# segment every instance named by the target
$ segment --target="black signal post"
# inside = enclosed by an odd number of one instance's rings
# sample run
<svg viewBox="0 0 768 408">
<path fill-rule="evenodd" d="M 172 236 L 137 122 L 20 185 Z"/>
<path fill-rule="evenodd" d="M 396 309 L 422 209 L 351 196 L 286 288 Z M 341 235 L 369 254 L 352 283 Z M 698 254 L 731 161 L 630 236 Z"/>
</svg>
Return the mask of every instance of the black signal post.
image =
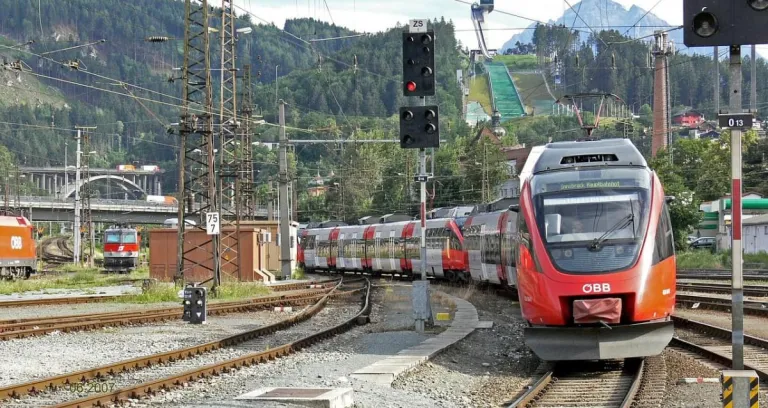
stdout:
<svg viewBox="0 0 768 408">
<path fill-rule="evenodd" d="M 422 97 L 435 95 L 435 68 L 434 45 L 434 33 L 432 30 L 422 33 L 403 33 L 403 87 L 404 96 L 417 96 Z"/>
<path fill-rule="evenodd" d="M 741 45 L 768 44 L 768 0 L 684 0 L 684 44 L 689 47 L 729 46 L 730 60 L 729 108 L 727 112 L 720 112 L 721 126 L 726 125 L 731 131 L 732 204 L 730 241 L 732 254 L 732 363 L 733 371 L 729 371 L 728 378 L 733 378 L 732 393 L 727 397 L 734 408 L 754 406 L 750 394 L 750 376 L 755 371 L 744 371 L 743 288 L 742 197 L 742 132 L 750 127 L 752 111 L 745 116 L 742 105 Z M 719 243 L 727 243 L 728 238 L 727 230 L 721 229 L 718 233 Z"/>
<path fill-rule="evenodd" d="M 439 127 L 438 106 L 413 106 L 413 107 L 400 107 L 400 148 L 410 149 L 439 148 Z"/>
</svg>

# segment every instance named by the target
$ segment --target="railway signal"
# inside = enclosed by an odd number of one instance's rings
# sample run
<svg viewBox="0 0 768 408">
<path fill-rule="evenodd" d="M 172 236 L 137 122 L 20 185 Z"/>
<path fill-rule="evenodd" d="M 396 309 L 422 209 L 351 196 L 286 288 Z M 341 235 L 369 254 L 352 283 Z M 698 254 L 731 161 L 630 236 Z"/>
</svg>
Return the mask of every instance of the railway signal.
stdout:
<svg viewBox="0 0 768 408">
<path fill-rule="evenodd" d="M 422 32 L 409 32 L 403 33 L 403 72 L 404 96 L 435 96 L 435 68 L 434 45 L 434 31 L 429 30 Z"/>
<path fill-rule="evenodd" d="M 400 144 L 401 148 L 408 149 L 439 148 L 439 133 L 438 106 L 416 106 L 412 107 L 400 107 Z"/>
<path fill-rule="evenodd" d="M 184 289 L 183 314 L 182 319 L 192 324 L 202 324 L 206 322 L 207 308 L 207 291 L 205 287 L 189 286 Z"/>
<path fill-rule="evenodd" d="M 768 43 L 768 27 L 765 23 L 768 18 L 768 0 L 747 0 L 733 1 L 711 0 L 684 0 L 684 20 L 686 24 L 684 32 L 684 45 L 691 47 L 761 44 Z"/>
</svg>

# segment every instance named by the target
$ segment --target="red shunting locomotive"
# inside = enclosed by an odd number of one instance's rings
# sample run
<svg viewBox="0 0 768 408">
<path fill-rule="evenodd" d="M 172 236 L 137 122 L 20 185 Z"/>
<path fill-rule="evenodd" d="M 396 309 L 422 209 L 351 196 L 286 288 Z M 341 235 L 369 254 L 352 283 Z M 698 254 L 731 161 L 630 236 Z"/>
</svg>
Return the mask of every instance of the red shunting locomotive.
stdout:
<svg viewBox="0 0 768 408">
<path fill-rule="evenodd" d="M 127 226 L 116 225 L 105 230 L 104 235 L 104 269 L 108 272 L 130 272 L 136 269 L 139 264 L 140 238 L 137 229 Z"/>
<path fill-rule="evenodd" d="M 672 197 L 665 197 L 661 183 L 634 145 L 628 139 L 607 139 L 594 141 L 561 142 L 547 144 L 535 164 L 531 176 L 523 180 L 518 215 L 519 240 L 517 258 L 518 291 L 523 316 L 530 325 L 525 330 L 525 343 L 541 358 L 547 361 L 620 359 L 660 354 L 673 337 L 673 324 L 670 317 L 674 310 L 676 290 L 676 265 L 671 222 L 667 206 Z"/>
</svg>

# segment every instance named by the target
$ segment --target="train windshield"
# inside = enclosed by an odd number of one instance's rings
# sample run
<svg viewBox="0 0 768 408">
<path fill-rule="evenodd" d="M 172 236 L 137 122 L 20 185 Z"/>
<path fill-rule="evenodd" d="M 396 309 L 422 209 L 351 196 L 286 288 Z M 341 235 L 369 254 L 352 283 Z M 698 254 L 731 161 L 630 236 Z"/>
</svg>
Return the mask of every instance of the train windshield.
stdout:
<svg viewBox="0 0 768 408">
<path fill-rule="evenodd" d="M 106 235 L 105 239 L 105 243 L 120 243 L 120 233 L 119 231 L 116 231 L 112 232 L 107 232 Z"/>
<path fill-rule="evenodd" d="M 650 199 L 651 173 L 645 169 L 614 168 L 601 170 L 581 170 L 538 175 L 533 178 L 532 183 L 537 223 L 551 258 L 558 269 L 567 273 L 593 273 L 617 271 L 629 267 L 636 261 L 646 228 Z"/>
<path fill-rule="evenodd" d="M 125 233 L 125 231 L 122 235 L 122 243 L 135 243 L 137 242 L 137 238 L 136 233 L 132 232 Z"/>
</svg>

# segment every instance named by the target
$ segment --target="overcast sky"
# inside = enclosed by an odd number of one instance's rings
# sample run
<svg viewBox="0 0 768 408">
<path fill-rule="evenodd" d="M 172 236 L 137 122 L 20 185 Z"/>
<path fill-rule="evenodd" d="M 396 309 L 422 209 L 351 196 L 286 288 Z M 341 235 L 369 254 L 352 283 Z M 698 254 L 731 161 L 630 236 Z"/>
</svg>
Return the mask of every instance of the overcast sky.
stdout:
<svg viewBox="0 0 768 408">
<path fill-rule="evenodd" d="M 393 27 L 397 23 L 406 24 L 410 18 L 437 18 L 442 17 L 453 20 L 457 30 L 457 38 L 464 45 L 474 49 L 478 46 L 471 19 L 470 5 L 465 3 L 478 0 L 326 0 L 327 4 L 322 0 L 235 0 L 236 5 L 248 9 L 257 16 L 282 28 L 287 18 L 310 17 L 344 26 L 359 32 L 379 32 Z M 486 19 L 486 41 L 489 48 L 494 49 L 499 48 L 516 33 L 536 20 L 544 22 L 556 19 L 563 15 L 570 5 L 576 7 L 578 0 L 533 0 L 495 0 L 496 10 L 518 15 L 525 18 L 514 17 L 500 12 L 493 12 Z M 634 4 L 646 10 L 652 9 L 652 13 L 663 19 L 671 25 L 682 25 L 682 16 L 683 0 L 614 0 L 628 8 Z M 768 45 L 757 45 L 758 53 L 764 58 L 768 58 Z M 749 47 L 742 47 L 743 56 L 749 54 Z M 264 22 L 254 19 L 259 23 Z"/>
<path fill-rule="evenodd" d="M 443 16 L 454 21 L 457 31 L 458 38 L 463 44 L 473 48 L 478 45 L 472 26 L 469 5 L 455 0 L 326 0 L 327 4 L 320 0 L 237 0 L 237 5 L 247 8 L 257 16 L 282 28 L 286 18 L 311 17 L 345 26 L 356 31 L 373 32 L 382 31 L 392 27 L 398 22 L 404 23 L 413 18 L 434 18 Z M 495 5 L 496 9 L 536 20 L 545 21 L 556 19 L 562 15 L 568 6 L 564 0 L 496 0 Z M 533 21 L 495 12 L 486 19 L 486 27 L 490 29 L 486 35 L 489 48 L 498 48 L 514 34 L 520 31 L 512 29 L 527 27 Z M 661 0 L 652 12 L 674 26 L 682 23 L 682 0 Z M 657 0 L 616 0 L 626 7 L 635 4 L 646 10 L 654 6 Z M 572 7 L 579 3 L 575 0 L 569 0 Z"/>
</svg>

